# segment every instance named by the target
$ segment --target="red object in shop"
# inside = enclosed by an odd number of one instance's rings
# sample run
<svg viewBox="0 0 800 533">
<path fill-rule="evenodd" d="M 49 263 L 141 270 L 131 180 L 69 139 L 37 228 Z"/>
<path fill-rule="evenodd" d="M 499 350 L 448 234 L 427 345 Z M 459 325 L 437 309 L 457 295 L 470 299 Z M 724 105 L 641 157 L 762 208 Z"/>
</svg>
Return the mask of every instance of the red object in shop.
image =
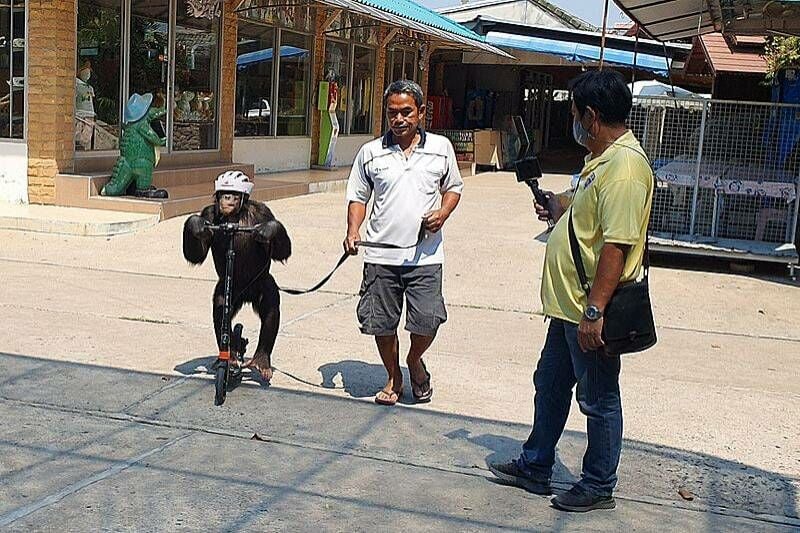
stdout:
<svg viewBox="0 0 800 533">
<path fill-rule="evenodd" d="M 430 130 L 439 130 L 452 128 L 453 124 L 452 99 L 447 96 L 429 96 L 427 100 L 427 105 L 426 128 Z"/>
</svg>

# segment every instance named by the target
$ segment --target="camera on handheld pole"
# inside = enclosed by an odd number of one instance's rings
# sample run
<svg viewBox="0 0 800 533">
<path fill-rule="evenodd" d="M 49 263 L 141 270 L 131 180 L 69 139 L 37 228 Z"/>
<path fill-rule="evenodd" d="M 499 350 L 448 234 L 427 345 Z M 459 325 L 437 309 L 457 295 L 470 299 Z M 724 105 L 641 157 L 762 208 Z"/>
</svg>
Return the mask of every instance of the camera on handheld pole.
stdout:
<svg viewBox="0 0 800 533">
<path fill-rule="evenodd" d="M 513 121 L 521 143 L 519 154 L 519 159 L 514 163 L 517 182 L 524 183 L 530 188 L 537 203 L 543 207 L 547 208 L 550 198 L 540 189 L 538 179 L 543 176 L 537 156 L 529 154 L 531 144 L 523 120 L 521 116 L 514 116 Z M 548 231 L 553 228 L 554 224 L 552 217 L 547 219 Z"/>
</svg>

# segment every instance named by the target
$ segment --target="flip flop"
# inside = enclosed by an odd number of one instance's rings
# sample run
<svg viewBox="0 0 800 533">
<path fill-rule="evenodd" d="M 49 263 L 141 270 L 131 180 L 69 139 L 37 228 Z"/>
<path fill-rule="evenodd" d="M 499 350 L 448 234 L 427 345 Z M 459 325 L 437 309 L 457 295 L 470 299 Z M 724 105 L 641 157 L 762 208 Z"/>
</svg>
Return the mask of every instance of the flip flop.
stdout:
<svg viewBox="0 0 800 533">
<path fill-rule="evenodd" d="M 393 406 L 397 404 L 403 393 L 403 389 L 402 388 L 398 391 L 391 390 L 391 391 L 382 390 L 377 393 L 374 399 L 375 403 L 380 405 Z M 379 395 L 384 394 L 388 399 L 384 399 Z"/>
<path fill-rule="evenodd" d="M 426 380 L 420 383 L 415 383 L 412 379 L 412 393 L 417 403 L 426 403 L 431 401 L 433 390 L 430 383 L 431 381 L 431 375 L 428 371 L 424 362 L 425 361 L 419 360 L 427 376 Z M 425 391 L 418 395 L 415 388 Z"/>
</svg>

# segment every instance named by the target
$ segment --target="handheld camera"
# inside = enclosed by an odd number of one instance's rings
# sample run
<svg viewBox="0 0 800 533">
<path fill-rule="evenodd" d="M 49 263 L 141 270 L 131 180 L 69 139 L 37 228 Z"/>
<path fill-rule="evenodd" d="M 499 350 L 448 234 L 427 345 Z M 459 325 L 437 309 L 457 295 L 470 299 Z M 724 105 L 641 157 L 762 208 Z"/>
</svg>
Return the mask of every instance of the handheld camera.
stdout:
<svg viewBox="0 0 800 533">
<path fill-rule="evenodd" d="M 523 121 L 521 116 L 514 116 L 513 119 L 521 144 L 519 155 L 519 159 L 514 163 L 516 176 L 518 182 L 527 184 L 532 192 L 537 204 L 547 208 L 550 199 L 539 187 L 538 179 L 542 176 L 542 171 L 537 157 L 528 153 L 530 149 L 530 141 Z M 554 224 L 552 217 L 547 220 L 548 228 L 552 228 Z"/>
</svg>

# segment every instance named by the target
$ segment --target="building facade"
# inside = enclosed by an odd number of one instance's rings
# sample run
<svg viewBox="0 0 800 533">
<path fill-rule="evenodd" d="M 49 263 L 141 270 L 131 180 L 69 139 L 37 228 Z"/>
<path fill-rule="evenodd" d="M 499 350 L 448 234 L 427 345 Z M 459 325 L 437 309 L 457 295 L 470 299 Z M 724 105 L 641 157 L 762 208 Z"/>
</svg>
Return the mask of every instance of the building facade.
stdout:
<svg viewBox="0 0 800 533">
<path fill-rule="evenodd" d="M 109 172 L 116 158 L 126 103 L 131 94 L 152 93 L 154 104 L 168 110 L 160 126 L 168 143 L 161 151 L 161 166 L 183 167 L 235 162 L 253 164 L 257 173 L 308 168 L 318 163 L 320 116 L 327 106 L 318 106 L 321 81 L 337 85 L 334 107 L 339 129 L 333 166 L 350 164 L 359 145 L 382 132 L 382 92 L 389 79 L 411 78 L 427 86 L 429 52 L 438 47 L 492 51 L 477 35 L 407 0 L 395 1 L 390 11 L 373 0 L 336 0 L 330 3 L 263 0 L 6 0 L 0 7 L 0 95 L 0 201 L 53 204 L 58 203 L 57 176 Z"/>
</svg>

